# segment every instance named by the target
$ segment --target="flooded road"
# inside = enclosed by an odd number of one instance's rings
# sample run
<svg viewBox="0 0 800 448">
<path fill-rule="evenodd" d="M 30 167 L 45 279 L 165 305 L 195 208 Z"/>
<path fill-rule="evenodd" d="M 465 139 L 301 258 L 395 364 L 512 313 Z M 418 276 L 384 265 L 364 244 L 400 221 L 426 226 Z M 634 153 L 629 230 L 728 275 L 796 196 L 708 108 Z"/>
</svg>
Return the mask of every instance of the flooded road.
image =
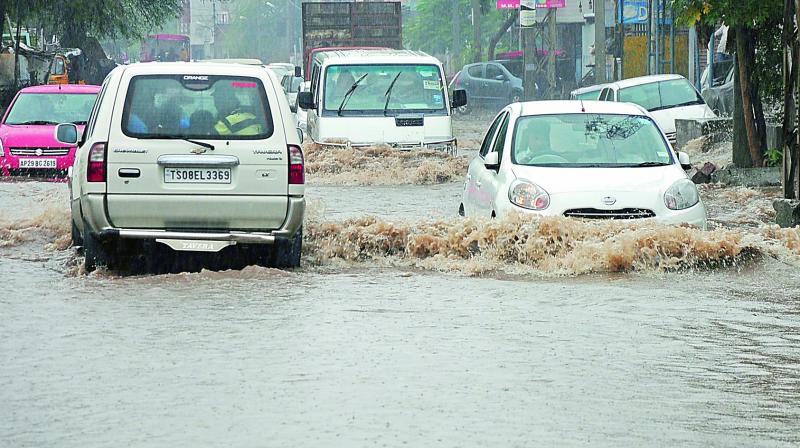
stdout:
<svg viewBox="0 0 800 448">
<path fill-rule="evenodd" d="M 77 447 L 126 446 L 320 446 L 797 446 L 800 442 L 800 244 L 797 231 L 781 231 L 767 226 L 772 191 L 702 187 L 714 231 L 558 221 L 474 223 L 455 217 L 462 184 L 382 186 L 313 184 L 307 194 L 311 205 L 304 268 L 290 272 L 252 267 L 237 271 L 118 277 L 115 273 L 79 274 L 80 256 L 69 245 L 67 185 L 38 182 L 0 183 L 0 275 L 4 288 L 0 296 L 0 445 Z"/>
</svg>

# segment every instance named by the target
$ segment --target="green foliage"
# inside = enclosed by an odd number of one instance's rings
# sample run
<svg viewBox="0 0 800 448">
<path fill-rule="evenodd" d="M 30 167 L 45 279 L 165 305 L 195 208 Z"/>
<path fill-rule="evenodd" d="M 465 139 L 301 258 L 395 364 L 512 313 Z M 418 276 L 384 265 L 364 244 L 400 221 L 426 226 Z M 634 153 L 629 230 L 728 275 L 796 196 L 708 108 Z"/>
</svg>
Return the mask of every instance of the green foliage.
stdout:
<svg viewBox="0 0 800 448">
<path fill-rule="evenodd" d="M 672 4 L 677 15 L 683 23 L 690 25 L 700 22 L 712 25 L 723 23 L 733 27 L 739 25 L 758 29 L 771 21 L 774 15 L 781 16 L 783 8 L 783 0 L 673 0 Z"/>
<path fill-rule="evenodd" d="M 115 37 L 139 37 L 168 20 L 175 17 L 180 11 L 180 0 L 28 0 L 27 8 L 18 12 L 20 18 L 34 20 L 62 38 L 62 43 L 67 46 L 80 43 L 87 34 L 98 38 Z"/>
<path fill-rule="evenodd" d="M 474 51 L 472 47 L 473 31 L 471 19 L 471 0 L 418 0 L 416 4 L 416 14 L 406 19 L 404 26 L 404 35 L 406 47 L 425 51 L 432 54 L 444 54 L 448 49 L 451 53 L 457 46 L 462 49 L 461 62 L 471 62 L 471 57 Z M 481 11 L 482 45 L 484 52 L 484 58 L 490 40 L 507 16 L 508 12 L 497 10 L 493 0 L 481 0 Z M 456 15 L 459 19 L 460 31 L 459 42 L 454 41 L 452 20 L 454 16 L 453 11 L 454 4 L 457 9 Z"/>
<path fill-rule="evenodd" d="M 765 159 L 767 166 L 771 167 L 782 166 L 783 160 L 783 149 L 772 149 L 768 149 L 765 153 Z"/>
</svg>

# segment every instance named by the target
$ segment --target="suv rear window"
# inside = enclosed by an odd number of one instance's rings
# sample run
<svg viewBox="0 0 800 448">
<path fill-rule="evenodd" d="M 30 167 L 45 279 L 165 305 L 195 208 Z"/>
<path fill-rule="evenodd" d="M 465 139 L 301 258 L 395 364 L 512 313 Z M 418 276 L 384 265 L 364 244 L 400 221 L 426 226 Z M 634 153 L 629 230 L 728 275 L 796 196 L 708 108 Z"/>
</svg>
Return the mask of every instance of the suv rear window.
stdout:
<svg viewBox="0 0 800 448">
<path fill-rule="evenodd" d="M 128 90 L 123 115 L 122 131 L 126 136 L 137 138 L 191 138 L 217 140 L 267 139 L 272 135 L 274 127 L 268 101 L 261 81 L 256 78 L 228 76 L 166 75 L 147 75 L 133 77 Z"/>
</svg>

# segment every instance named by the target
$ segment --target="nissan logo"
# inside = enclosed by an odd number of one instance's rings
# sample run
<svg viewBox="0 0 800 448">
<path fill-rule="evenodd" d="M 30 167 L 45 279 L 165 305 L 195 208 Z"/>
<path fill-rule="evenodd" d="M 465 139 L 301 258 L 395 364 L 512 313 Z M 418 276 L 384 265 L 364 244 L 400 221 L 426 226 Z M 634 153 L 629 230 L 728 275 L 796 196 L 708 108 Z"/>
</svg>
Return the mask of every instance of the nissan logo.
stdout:
<svg viewBox="0 0 800 448">
<path fill-rule="evenodd" d="M 616 202 L 617 201 L 616 198 L 609 196 L 605 196 L 607 197 L 603 197 L 602 201 L 605 205 L 610 206 L 614 205 Z"/>
</svg>

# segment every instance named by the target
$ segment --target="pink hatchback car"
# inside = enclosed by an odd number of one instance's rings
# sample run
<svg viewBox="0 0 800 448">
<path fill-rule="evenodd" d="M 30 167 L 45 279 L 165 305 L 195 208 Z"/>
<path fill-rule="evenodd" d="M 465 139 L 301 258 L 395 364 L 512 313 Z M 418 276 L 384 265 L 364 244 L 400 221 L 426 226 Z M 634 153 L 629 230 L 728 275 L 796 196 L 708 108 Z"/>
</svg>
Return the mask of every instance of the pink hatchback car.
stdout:
<svg viewBox="0 0 800 448">
<path fill-rule="evenodd" d="M 76 123 L 82 133 L 101 87 L 90 85 L 46 85 L 25 88 L 18 92 L 5 114 L 0 125 L 0 172 L 5 176 L 55 177 L 64 176 L 74 161 L 76 148 L 63 145 L 55 139 L 54 133 L 57 123 Z"/>
</svg>

